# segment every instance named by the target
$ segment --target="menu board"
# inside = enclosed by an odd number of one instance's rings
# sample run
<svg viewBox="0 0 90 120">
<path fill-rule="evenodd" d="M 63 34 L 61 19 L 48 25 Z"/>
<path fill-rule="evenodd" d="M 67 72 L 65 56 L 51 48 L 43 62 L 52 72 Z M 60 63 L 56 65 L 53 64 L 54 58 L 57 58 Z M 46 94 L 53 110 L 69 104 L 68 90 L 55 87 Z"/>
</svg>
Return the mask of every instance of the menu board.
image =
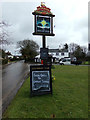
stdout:
<svg viewBox="0 0 90 120">
<path fill-rule="evenodd" d="M 52 93 L 52 86 L 51 71 L 51 66 L 47 65 L 43 66 L 45 65 L 31 65 L 30 68 L 30 92 L 32 96 L 35 95 L 40 95 L 45 94 Z"/>
<path fill-rule="evenodd" d="M 50 78 L 49 71 L 33 71 L 32 74 L 32 90 L 46 91 L 49 91 L 50 89 Z"/>
</svg>

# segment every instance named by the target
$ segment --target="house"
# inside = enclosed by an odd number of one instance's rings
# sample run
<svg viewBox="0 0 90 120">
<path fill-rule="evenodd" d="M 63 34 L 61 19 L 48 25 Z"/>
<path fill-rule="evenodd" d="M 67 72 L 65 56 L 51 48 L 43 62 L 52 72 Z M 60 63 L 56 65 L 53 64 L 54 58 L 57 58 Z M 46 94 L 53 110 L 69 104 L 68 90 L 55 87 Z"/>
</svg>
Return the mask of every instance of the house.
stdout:
<svg viewBox="0 0 90 120">
<path fill-rule="evenodd" d="M 6 53 L 6 58 L 8 59 L 12 59 L 14 57 L 9 51 L 7 52 Z"/>
<path fill-rule="evenodd" d="M 40 55 L 40 54 L 36 56 L 35 59 L 36 64 L 37 62 L 40 63 L 41 62 Z"/>
<path fill-rule="evenodd" d="M 52 55 L 52 62 L 59 62 L 60 59 L 67 57 L 69 57 L 69 54 L 68 49 L 49 49 L 49 54 Z"/>
</svg>

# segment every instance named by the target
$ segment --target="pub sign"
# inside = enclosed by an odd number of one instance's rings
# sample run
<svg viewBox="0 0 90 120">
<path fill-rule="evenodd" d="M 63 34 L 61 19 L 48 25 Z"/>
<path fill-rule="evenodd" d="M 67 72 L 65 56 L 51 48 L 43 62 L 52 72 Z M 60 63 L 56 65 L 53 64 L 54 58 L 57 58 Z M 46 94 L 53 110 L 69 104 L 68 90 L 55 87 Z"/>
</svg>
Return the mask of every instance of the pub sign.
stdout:
<svg viewBox="0 0 90 120">
<path fill-rule="evenodd" d="M 37 15 L 36 18 L 36 32 L 39 33 L 51 33 L 51 26 L 50 17 L 41 16 Z"/>
<path fill-rule="evenodd" d="M 33 35 L 44 35 L 49 36 L 53 36 L 56 34 L 53 34 L 53 17 L 56 16 L 52 14 L 50 10 L 52 9 L 48 8 L 43 4 L 40 4 L 42 5 L 37 7 L 37 8 L 38 9 L 31 13 L 34 15 L 34 20 L 35 20 L 34 24 L 35 28 L 34 26 L 34 31 Z"/>
</svg>

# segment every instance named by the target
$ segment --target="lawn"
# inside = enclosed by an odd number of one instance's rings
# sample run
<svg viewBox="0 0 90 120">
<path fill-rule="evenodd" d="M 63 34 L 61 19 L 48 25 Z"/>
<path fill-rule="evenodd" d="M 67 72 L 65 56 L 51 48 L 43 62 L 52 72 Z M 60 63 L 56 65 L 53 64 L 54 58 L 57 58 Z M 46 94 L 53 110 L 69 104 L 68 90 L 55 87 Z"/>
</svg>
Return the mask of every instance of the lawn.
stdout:
<svg viewBox="0 0 90 120">
<path fill-rule="evenodd" d="M 52 117 L 59 118 L 87 118 L 88 116 L 88 66 L 57 66 L 56 64 L 55 69 L 52 69 L 53 75 L 54 75 L 56 79 L 52 81 L 53 91 L 53 95 L 50 94 L 46 95 L 31 97 L 30 96 L 30 78 L 27 79 L 15 97 L 12 101 L 8 108 L 3 115 L 3 118 L 54 118 Z"/>
</svg>

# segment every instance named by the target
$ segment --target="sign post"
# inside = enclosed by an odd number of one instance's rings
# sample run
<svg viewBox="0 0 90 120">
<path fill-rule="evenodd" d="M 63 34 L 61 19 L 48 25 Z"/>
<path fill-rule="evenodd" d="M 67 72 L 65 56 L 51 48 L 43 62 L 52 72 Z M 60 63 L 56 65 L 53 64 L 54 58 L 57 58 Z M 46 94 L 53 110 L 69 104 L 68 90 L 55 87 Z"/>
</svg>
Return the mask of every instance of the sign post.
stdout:
<svg viewBox="0 0 90 120">
<path fill-rule="evenodd" d="M 42 44 L 43 42 L 43 48 L 46 48 L 46 42 L 45 35 L 43 35 Z"/>
<path fill-rule="evenodd" d="M 47 65 L 47 62 L 49 57 L 48 52 L 48 48 L 46 48 L 46 36 L 55 36 L 55 34 L 53 32 L 53 17 L 54 17 L 56 16 L 51 13 L 51 9 L 46 7 L 43 3 L 44 2 L 41 2 L 41 6 L 39 6 L 36 8 L 38 9 L 31 13 L 34 15 L 34 31 L 33 35 L 41 35 L 42 37 L 42 48 L 40 48 L 40 57 L 42 61 L 43 59 L 43 65 L 30 66 L 30 85 L 31 95 L 40 95 L 50 93 L 52 93 L 52 85 L 51 70 L 51 65 Z"/>
</svg>

